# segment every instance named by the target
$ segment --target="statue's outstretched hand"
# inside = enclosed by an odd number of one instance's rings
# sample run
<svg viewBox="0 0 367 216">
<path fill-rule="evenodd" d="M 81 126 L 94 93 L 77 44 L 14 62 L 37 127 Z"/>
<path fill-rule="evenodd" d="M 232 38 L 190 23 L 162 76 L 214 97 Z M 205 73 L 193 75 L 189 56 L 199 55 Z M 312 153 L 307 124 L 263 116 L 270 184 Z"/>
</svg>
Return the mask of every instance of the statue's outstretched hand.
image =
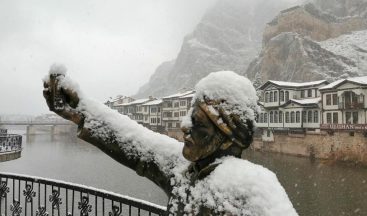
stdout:
<svg viewBox="0 0 367 216">
<path fill-rule="evenodd" d="M 61 67 L 57 65 L 55 66 L 53 65 L 51 68 L 49 77 L 44 80 L 44 86 L 43 95 L 46 100 L 49 110 L 54 112 L 58 115 L 79 125 L 84 118 L 83 114 L 78 111 L 77 108 L 79 104 L 79 98 L 78 94 L 76 90 L 69 86 L 65 87 L 67 85 L 61 85 L 65 80 L 65 72 L 66 70 L 59 74 L 58 75 L 57 70 L 54 74 L 52 70 L 54 67 Z"/>
</svg>

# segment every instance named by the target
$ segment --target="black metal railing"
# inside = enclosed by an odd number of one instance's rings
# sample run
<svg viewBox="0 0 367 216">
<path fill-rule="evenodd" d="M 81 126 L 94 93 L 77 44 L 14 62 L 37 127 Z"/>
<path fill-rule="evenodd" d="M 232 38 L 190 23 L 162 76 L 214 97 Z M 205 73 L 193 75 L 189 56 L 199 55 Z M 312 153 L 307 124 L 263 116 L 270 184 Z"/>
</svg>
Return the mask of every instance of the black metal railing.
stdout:
<svg viewBox="0 0 367 216">
<path fill-rule="evenodd" d="M 22 148 L 22 137 L 21 135 L 9 134 L 0 134 L 0 153 L 12 152 L 16 151 L 20 151 Z"/>
<path fill-rule="evenodd" d="M 165 215 L 166 208 L 149 202 L 89 187 L 60 181 L 36 177 L 6 173 L 0 173 L 0 215 L 13 216 L 29 215 L 42 216 L 54 215 L 61 216 L 88 216 L 90 215 L 99 216 L 152 215 Z"/>
</svg>

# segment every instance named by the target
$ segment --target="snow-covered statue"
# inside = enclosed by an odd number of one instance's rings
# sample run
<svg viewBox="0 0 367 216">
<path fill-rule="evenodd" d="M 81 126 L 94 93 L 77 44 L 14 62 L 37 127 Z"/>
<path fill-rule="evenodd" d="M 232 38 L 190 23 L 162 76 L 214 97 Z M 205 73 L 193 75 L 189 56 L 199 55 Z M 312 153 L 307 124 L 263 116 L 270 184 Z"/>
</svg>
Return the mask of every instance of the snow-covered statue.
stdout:
<svg viewBox="0 0 367 216">
<path fill-rule="evenodd" d="M 149 179 L 165 191 L 168 197 L 167 215 L 247 215 L 252 216 L 297 215 L 285 191 L 278 181 L 276 175 L 267 169 L 240 158 L 242 150 L 246 149 L 252 141 L 255 123 L 255 117 L 258 110 L 256 91 L 249 80 L 232 72 L 226 71 L 211 73 L 197 84 L 195 88 L 196 93 L 190 110 L 182 123 L 185 143 L 181 143 L 176 140 L 154 132 L 102 104 L 90 100 L 81 93 L 77 85 L 66 76 L 66 68 L 61 65 L 52 65 L 49 76 L 44 79 L 44 96 L 50 109 L 62 117 L 72 121 L 78 125 L 78 137 L 94 145 L 122 164 L 134 170 L 140 175 Z"/>
</svg>

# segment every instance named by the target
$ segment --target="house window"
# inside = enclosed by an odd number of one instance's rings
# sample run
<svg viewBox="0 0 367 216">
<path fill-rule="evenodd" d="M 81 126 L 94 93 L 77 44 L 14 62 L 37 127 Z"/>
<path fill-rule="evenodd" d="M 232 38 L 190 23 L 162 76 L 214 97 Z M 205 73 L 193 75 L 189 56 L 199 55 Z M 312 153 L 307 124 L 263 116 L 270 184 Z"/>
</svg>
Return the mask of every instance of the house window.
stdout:
<svg viewBox="0 0 367 216">
<path fill-rule="evenodd" d="M 271 111 L 270 114 L 270 123 L 273 123 L 273 111 Z"/>
<path fill-rule="evenodd" d="M 270 130 L 267 130 L 267 137 L 270 137 L 271 133 Z"/>
<path fill-rule="evenodd" d="M 157 118 L 157 123 L 160 124 L 160 118 Z"/>
<path fill-rule="evenodd" d="M 178 121 L 176 124 L 176 128 L 180 128 L 180 123 Z"/>
<path fill-rule="evenodd" d="M 269 102 L 269 92 L 266 92 L 265 96 L 266 94 L 265 98 L 265 102 Z"/>
<path fill-rule="evenodd" d="M 308 122 L 311 123 L 312 123 L 312 111 L 308 111 Z"/>
<path fill-rule="evenodd" d="M 264 114 L 262 112 L 260 115 L 259 123 L 263 123 Z"/>
<path fill-rule="evenodd" d="M 353 124 L 358 124 L 358 112 L 353 112 Z"/>
<path fill-rule="evenodd" d="M 167 101 L 165 104 L 167 108 L 168 106 L 168 108 L 172 107 L 172 102 L 171 101 Z"/>
<path fill-rule="evenodd" d="M 152 108 L 151 109 L 151 113 L 156 113 L 156 111 L 157 111 L 155 107 L 154 107 Z"/>
<path fill-rule="evenodd" d="M 326 105 L 331 105 L 331 96 L 332 95 L 328 94 L 326 96 Z"/>
<path fill-rule="evenodd" d="M 319 118 L 318 115 L 319 117 L 319 112 L 318 111 L 314 111 L 314 123 L 318 123 L 319 122 Z"/>
<path fill-rule="evenodd" d="M 332 99 L 333 103 L 332 101 L 333 105 L 337 105 L 338 103 L 338 99 L 337 94 L 332 94 Z"/>
<path fill-rule="evenodd" d="M 358 112 L 346 112 L 346 123 L 349 124 L 357 124 L 358 122 Z"/>
<path fill-rule="evenodd" d="M 180 106 L 186 106 L 186 101 L 184 100 L 182 101 L 180 101 Z"/>
<path fill-rule="evenodd" d="M 284 100 L 284 91 L 280 91 L 280 101 L 283 102 Z"/>
<path fill-rule="evenodd" d="M 275 111 L 274 114 L 274 123 L 278 123 L 278 111 Z"/>
<path fill-rule="evenodd" d="M 273 102 L 273 92 L 270 92 L 270 98 L 269 102 Z"/>
<path fill-rule="evenodd" d="M 163 115 L 163 117 L 172 117 L 172 112 L 164 112 Z"/>
<path fill-rule="evenodd" d="M 326 115 L 327 119 L 326 119 L 328 124 L 331 124 L 331 113 L 327 113 Z"/>
<path fill-rule="evenodd" d="M 175 102 L 174 105 L 174 107 L 179 107 L 179 102 Z"/>
<path fill-rule="evenodd" d="M 168 123 L 168 128 L 172 128 L 172 123 L 170 123 L 172 122 Z"/>
<path fill-rule="evenodd" d="M 305 96 L 304 92 L 305 91 L 301 90 L 301 98 L 304 98 Z"/>
<path fill-rule="evenodd" d="M 277 102 L 278 100 L 278 92 L 276 90 L 274 93 L 274 102 Z"/>
<path fill-rule="evenodd" d="M 283 112 L 281 111 L 279 111 L 279 123 L 282 123 L 283 121 Z"/>
<path fill-rule="evenodd" d="M 291 113 L 291 123 L 294 123 L 295 121 L 295 113 L 293 110 Z"/>
<path fill-rule="evenodd" d="M 186 115 L 186 111 L 180 111 L 180 116 L 185 116 Z"/>
<path fill-rule="evenodd" d="M 285 122 L 288 123 L 289 123 L 289 112 L 286 112 L 285 115 Z"/>
<path fill-rule="evenodd" d="M 308 89 L 308 95 L 307 93 L 308 97 L 312 97 L 312 89 Z"/>
<path fill-rule="evenodd" d="M 174 117 L 179 117 L 179 112 L 174 112 Z"/>
<path fill-rule="evenodd" d="M 306 111 L 302 111 L 302 122 L 305 123 L 307 122 L 307 112 Z"/>
<path fill-rule="evenodd" d="M 296 113 L 296 123 L 300 123 L 300 113 L 298 110 Z"/>
<path fill-rule="evenodd" d="M 339 113 L 335 112 L 333 114 L 333 124 L 338 124 L 338 114 Z"/>
<path fill-rule="evenodd" d="M 266 112 L 264 115 L 264 123 L 268 123 L 268 114 Z"/>
<path fill-rule="evenodd" d="M 289 92 L 287 90 L 285 93 L 285 101 L 288 101 L 289 99 Z"/>
<path fill-rule="evenodd" d="M 349 124 L 353 123 L 352 122 L 352 117 L 351 112 L 346 112 L 345 115 L 346 119 L 346 123 Z"/>
</svg>

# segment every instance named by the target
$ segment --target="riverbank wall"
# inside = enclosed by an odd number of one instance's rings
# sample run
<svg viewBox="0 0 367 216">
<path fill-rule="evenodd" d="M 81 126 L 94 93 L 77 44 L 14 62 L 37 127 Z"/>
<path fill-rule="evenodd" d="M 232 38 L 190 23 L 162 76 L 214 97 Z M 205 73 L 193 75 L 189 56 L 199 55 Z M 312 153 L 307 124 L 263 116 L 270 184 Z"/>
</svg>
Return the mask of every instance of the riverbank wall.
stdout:
<svg viewBox="0 0 367 216">
<path fill-rule="evenodd" d="M 331 160 L 332 161 L 346 161 L 367 166 L 367 132 L 349 131 L 309 131 L 301 132 L 279 131 L 263 130 L 258 133 L 253 142 L 252 147 L 255 150 L 293 155 L 314 158 Z"/>
<path fill-rule="evenodd" d="M 0 156 L 0 162 L 3 162 L 12 160 L 17 159 L 21 157 L 21 150 L 17 151 L 9 152 L 1 153 Z"/>
</svg>

